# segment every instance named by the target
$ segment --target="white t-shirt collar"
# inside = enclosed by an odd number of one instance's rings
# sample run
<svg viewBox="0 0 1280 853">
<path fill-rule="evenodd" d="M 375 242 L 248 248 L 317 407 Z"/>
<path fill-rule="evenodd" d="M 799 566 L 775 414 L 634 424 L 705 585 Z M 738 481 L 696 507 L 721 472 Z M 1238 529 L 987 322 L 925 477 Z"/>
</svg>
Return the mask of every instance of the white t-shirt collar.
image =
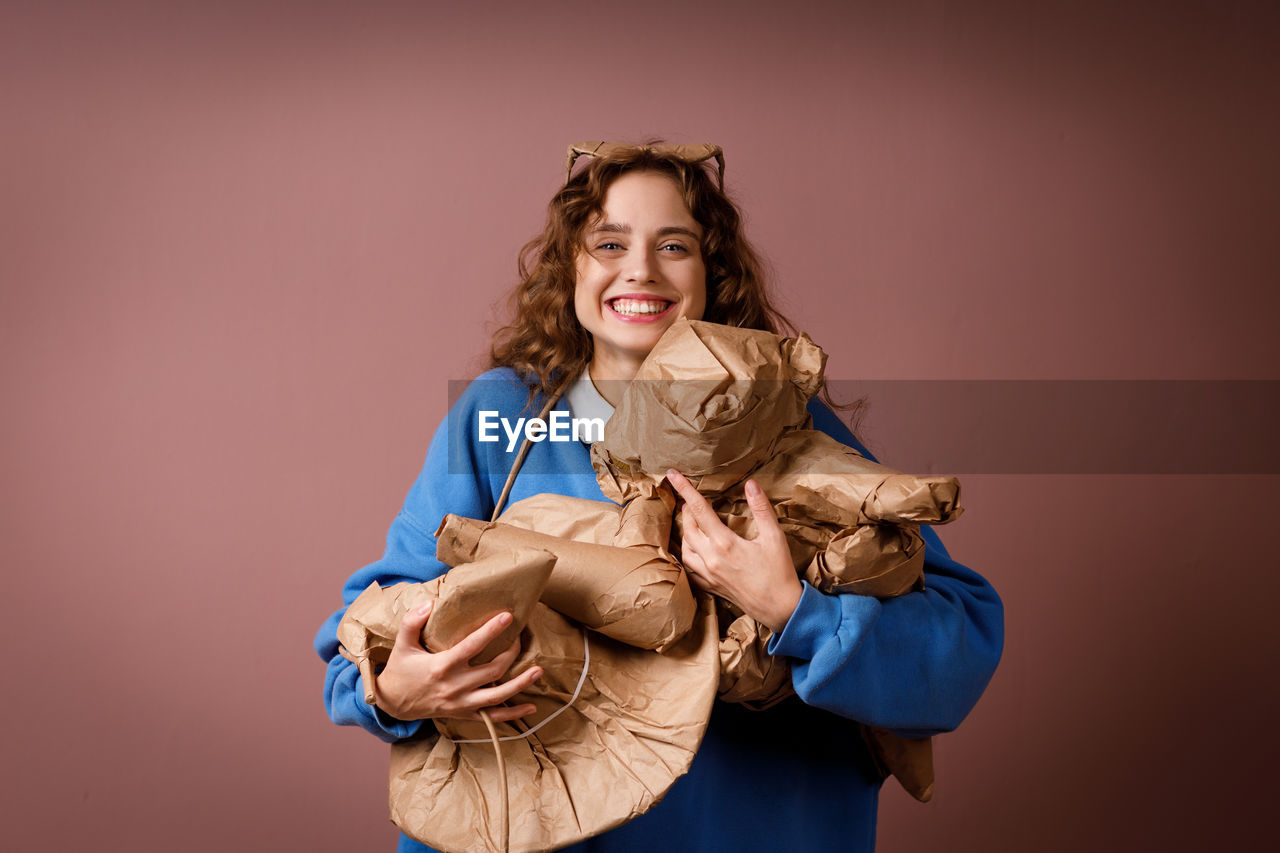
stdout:
<svg viewBox="0 0 1280 853">
<path fill-rule="evenodd" d="M 599 418 L 607 423 L 615 409 L 599 392 L 590 378 L 588 372 L 584 371 L 583 376 L 571 384 L 565 395 L 565 399 L 570 409 L 571 416 L 575 418 Z M 591 443 L 586 441 L 584 435 L 584 443 Z"/>
</svg>

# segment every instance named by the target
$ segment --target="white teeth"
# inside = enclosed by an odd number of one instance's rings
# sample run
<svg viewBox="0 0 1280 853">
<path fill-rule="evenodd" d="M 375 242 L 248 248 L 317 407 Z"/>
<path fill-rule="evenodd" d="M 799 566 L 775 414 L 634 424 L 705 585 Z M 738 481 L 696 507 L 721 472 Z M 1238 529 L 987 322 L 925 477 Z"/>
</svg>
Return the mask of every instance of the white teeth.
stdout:
<svg viewBox="0 0 1280 853">
<path fill-rule="evenodd" d="M 633 299 L 615 299 L 610 302 L 612 309 L 618 314 L 633 316 L 658 314 L 664 311 L 669 307 L 670 303 L 665 301 L 637 300 Z"/>
</svg>

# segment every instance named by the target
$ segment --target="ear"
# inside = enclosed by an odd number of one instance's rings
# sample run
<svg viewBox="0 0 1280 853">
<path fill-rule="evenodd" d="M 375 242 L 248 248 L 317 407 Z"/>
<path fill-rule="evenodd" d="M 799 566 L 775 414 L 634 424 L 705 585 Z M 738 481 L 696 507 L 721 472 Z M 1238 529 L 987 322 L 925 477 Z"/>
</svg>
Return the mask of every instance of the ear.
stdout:
<svg viewBox="0 0 1280 853">
<path fill-rule="evenodd" d="M 803 331 L 798 337 L 784 339 L 782 343 L 782 351 L 791 374 L 791 380 L 802 392 L 806 401 L 816 395 L 821 387 L 823 379 L 826 353 L 811 340 Z"/>
</svg>

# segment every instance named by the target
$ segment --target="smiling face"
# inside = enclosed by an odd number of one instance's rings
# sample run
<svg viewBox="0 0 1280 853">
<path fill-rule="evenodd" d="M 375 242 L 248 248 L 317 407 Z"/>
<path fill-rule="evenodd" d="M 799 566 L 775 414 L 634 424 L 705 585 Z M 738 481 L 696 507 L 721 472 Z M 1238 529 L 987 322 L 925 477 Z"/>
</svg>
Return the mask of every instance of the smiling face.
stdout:
<svg viewBox="0 0 1280 853">
<path fill-rule="evenodd" d="M 678 318 L 701 319 L 706 305 L 706 272 L 701 250 L 703 230 L 690 213 L 674 180 L 655 172 L 630 172 L 615 179 L 606 193 L 601 216 L 587 225 L 576 261 L 575 310 L 579 322 L 591 335 L 595 346 L 589 374 L 596 380 L 630 379 L 666 329 Z"/>
</svg>

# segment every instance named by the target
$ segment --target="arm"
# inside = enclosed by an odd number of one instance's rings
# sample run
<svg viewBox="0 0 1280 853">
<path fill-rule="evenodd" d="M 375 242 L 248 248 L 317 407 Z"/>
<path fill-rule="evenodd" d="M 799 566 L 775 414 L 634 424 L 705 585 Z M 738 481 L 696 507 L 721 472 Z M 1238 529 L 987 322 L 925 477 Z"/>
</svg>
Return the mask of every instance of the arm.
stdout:
<svg viewBox="0 0 1280 853">
<path fill-rule="evenodd" d="M 451 512 L 468 517 L 487 518 L 493 509 L 493 478 L 504 479 L 507 471 L 491 464 L 499 460 L 478 450 L 475 444 L 457 430 L 451 435 L 450 424 L 471 424 L 481 396 L 490 397 L 497 386 L 503 386 L 502 403 L 509 403 L 506 396 L 524 403 L 525 390 L 507 383 L 476 382 L 469 388 L 433 436 L 423 468 L 388 533 L 383 558 L 353 573 L 343 588 L 343 606 L 322 625 L 315 638 L 315 650 L 327 663 L 324 696 L 328 716 L 339 725 L 359 725 L 386 741 L 413 736 L 422 727 L 422 720 L 401 721 L 364 702 L 361 680 L 355 665 L 340 655 L 335 631 L 348 605 L 374 580 L 384 587 L 399 582 L 424 582 L 443 574 L 448 568 L 436 559 L 436 541 L 432 533 L 445 513 Z"/>
<path fill-rule="evenodd" d="M 934 531 L 926 525 L 921 531 L 926 545 L 925 570 L 926 589 L 883 601 L 856 595 L 827 596 L 807 585 L 795 610 L 781 634 L 771 640 L 768 651 L 791 658 L 793 684 L 800 698 L 809 704 L 913 738 L 954 729 L 978 700 L 995 670 L 1003 648 L 1003 608 L 997 593 L 982 577 L 951 559 Z M 845 426 L 825 406 L 811 405 L 815 427 L 870 457 Z"/>
</svg>

